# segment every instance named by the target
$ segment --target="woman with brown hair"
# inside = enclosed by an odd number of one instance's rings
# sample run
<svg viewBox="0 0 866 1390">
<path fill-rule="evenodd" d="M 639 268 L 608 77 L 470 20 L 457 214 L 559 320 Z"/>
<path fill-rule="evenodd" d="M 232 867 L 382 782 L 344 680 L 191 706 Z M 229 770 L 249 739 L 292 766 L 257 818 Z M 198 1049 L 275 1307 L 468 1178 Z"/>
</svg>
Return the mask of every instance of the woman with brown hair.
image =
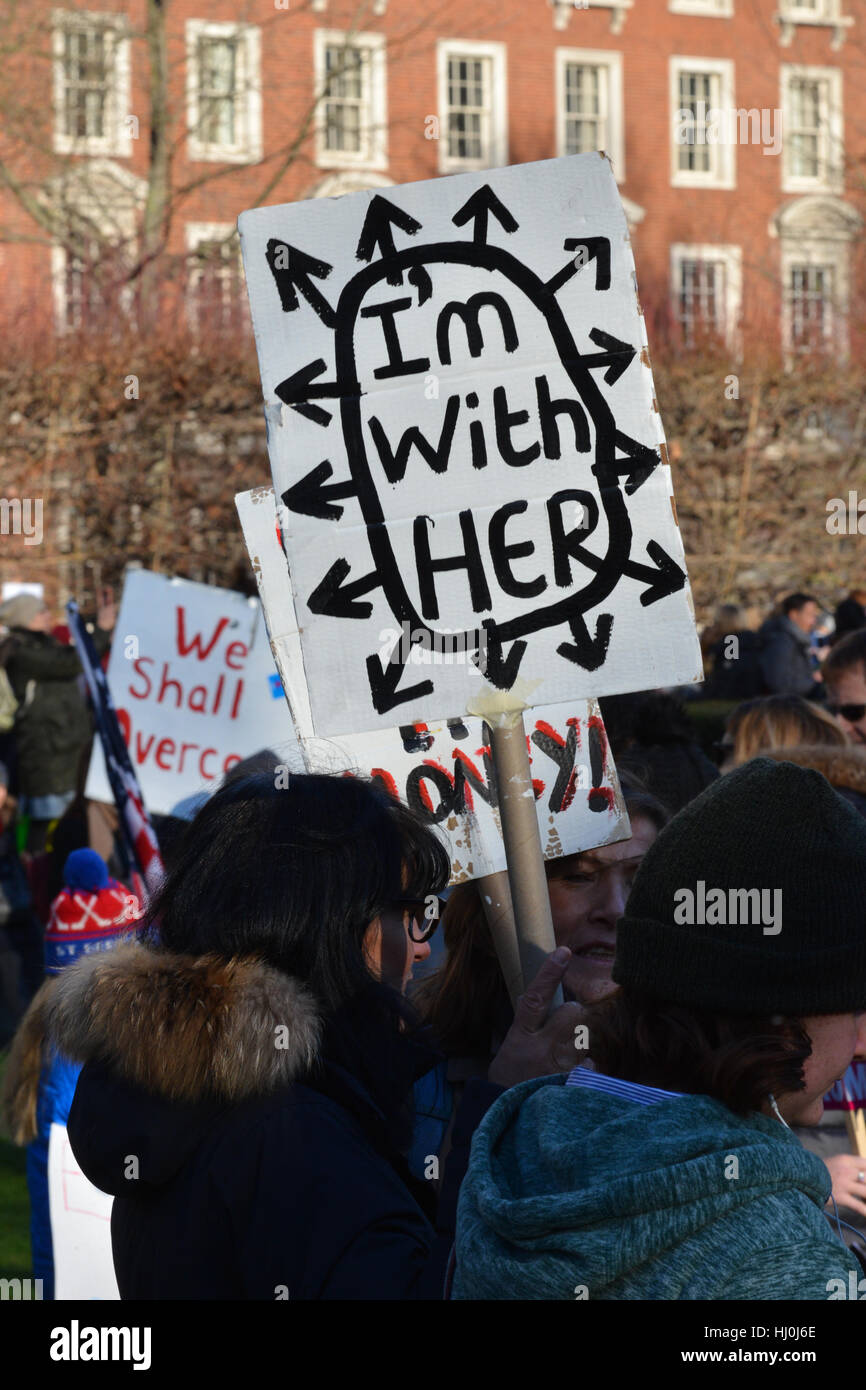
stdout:
<svg viewBox="0 0 866 1390">
<path fill-rule="evenodd" d="M 847 736 L 833 716 L 814 703 L 795 695 L 773 695 L 743 702 L 729 716 L 720 748 L 724 756 L 722 771 L 726 772 L 769 750 L 796 747 L 804 744 L 843 747 L 849 743 Z"/>
<path fill-rule="evenodd" d="M 506 1086 L 512 1081 L 498 1053 L 514 1016 L 476 882 L 458 885 L 451 893 L 442 921 L 447 956 L 444 966 L 421 983 L 411 997 L 446 1060 L 415 1085 L 415 1107 L 420 1118 L 410 1159 L 419 1175 L 431 1155 L 442 1154 L 453 1113 L 467 1081 L 483 1078 Z M 642 859 L 669 817 L 660 802 L 648 793 L 635 787 L 625 790 L 624 798 L 631 822 L 630 839 L 545 863 L 556 944 L 572 952 L 562 982 L 566 1000 L 589 1004 L 616 989 L 611 980 L 617 922 Z M 567 1070 L 574 1062 L 573 1044 L 562 1053 L 562 1067 Z"/>
</svg>

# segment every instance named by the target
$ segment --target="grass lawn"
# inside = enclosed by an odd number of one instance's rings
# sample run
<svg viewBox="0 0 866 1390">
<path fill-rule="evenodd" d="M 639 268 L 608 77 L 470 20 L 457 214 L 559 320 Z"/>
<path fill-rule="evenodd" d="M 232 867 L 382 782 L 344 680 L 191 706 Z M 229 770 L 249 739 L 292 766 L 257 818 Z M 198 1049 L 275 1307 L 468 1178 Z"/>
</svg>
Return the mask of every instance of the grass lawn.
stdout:
<svg viewBox="0 0 866 1390">
<path fill-rule="evenodd" d="M 0 1119 L 0 1278 L 31 1277 L 32 1271 L 29 1232 L 29 1205 L 25 1174 L 25 1151 L 9 1142 L 5 1128 Z M 4 1055 L 0 1060 L 0 1086 L 6 1059 Z"/>
</svg>

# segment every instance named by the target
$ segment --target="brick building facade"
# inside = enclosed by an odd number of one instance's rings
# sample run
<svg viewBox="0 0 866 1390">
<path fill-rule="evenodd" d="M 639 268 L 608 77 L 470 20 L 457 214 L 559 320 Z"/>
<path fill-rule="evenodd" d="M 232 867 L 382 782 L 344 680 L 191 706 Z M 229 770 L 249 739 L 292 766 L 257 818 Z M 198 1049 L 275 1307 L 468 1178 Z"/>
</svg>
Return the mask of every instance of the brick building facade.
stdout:
<svg viewBox="0 0 866 1390">
<path fill-rule="evenodd" d="M 87 327 L 99 312 L 133 313 L 136 261 L 146 220 L 166 234 L 160 285 L 182 287 L 183 309 L 193 328 L 232 327 L 245 310 L 233 225 L 245 207 L 344 192 L 600 148 L 610 155 L 629 219 L 651 344 L 662 334 L 688 346 L 706 332 L 724 340 L 735 356 L 752 340 L 787 351 L 824 349 L 840 357 L 858 350 L 862 328 L 861 257 L 866 161 L 866 3 L 862 0 L 476 0 L 417 6 L 406 0 L 368 0 L 359 7 L 334 0 L 177 1 L 166 7 L 163 146 L 151 140 L 153 97 L 159 98 L 141 0 L 112 9 L 35 2 L 23 19 L 17 6 L 5 34 L 15 52 L 2 83 L 2 160 L 8 176 L 0 200 L 3 314 L 67 331 Z M 155 205 L 150 163 L 158 149 L 171 153 L 169 221 Z"/>
</svg>

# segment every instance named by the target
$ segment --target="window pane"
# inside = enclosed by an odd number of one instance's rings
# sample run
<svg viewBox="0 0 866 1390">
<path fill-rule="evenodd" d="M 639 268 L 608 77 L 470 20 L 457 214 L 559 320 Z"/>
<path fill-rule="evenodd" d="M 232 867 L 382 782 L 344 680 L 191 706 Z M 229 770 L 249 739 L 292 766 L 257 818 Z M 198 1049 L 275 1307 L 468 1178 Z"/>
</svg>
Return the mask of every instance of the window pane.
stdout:
<svg viewBox="0 0 866 1390">
<path fill-rule="evenodd" d="M 588 152 L 605 148 L 607 141 L 606 109 L 606 72 L 602 67 L 574 64 L 567 64 L 565 71 L 565 153 L 570 154 Z"/>
<path fill-rule="evenodd" d="M 719 104 L 720 81 L 717 74 L 681 71 L 678 78 L 679 110 L 689 113 L 687 117 L 680 117 L 681 127 L 678 143 L 678 168 L 684 171 L 710 173 L 717 167 L 717 155 L 718 145 L 709 145 L 706 136 L 708 111 Z"/>
<path fill-rule="evenodd" d="M 699 336 L 724 334 L 726 329 L 725 318 L 725 300 L 726 266 L 723 261 L 689 260 L 680 261 L 680 277 L 677 295 L 677 317 L 686 343 L 691 346 Z"/>
<path fill-rule="evenodd" d="M 230 147 L 237 143 L 239 40 L 232 39 L 201 37 L 198 42 L 199 124 L 198 138 L 205 144 Z"/>
<path fill-rule="evenodd" d="M 491 59 L 453 56 L 448 58 L 447 71 L 448 111 L 447 120 L 448 157 L 482 164 L 489 160 L 492 75 Z"/>
<path fill-rule="evenodd" d="M 833 293 L 833 266 L 796 265 L 791 267 L 789 290 L 792 346 L 798 351 L 807 352 L 820 350 L 828 345 L 832 334 Z"/>
<path fill-rule="evenodd" d="M 62 69 L 63 92 L 61 104 L 64 134 L 73 137 L 104 137 L 107 133 L 107 118 L 113 57 L 111 36 L 105 28 L 84 28 L 76 26 L 64 31 Z"/>
<path fill-rule="evenodd" d="M 327 47 L 325 54 L 327 97 L 324 106 L 324 148 L 337 152 L 364 154 L 365 126 L 364 113 L 368 72 L 365 53 L 361 48 Z"/>
</svg>

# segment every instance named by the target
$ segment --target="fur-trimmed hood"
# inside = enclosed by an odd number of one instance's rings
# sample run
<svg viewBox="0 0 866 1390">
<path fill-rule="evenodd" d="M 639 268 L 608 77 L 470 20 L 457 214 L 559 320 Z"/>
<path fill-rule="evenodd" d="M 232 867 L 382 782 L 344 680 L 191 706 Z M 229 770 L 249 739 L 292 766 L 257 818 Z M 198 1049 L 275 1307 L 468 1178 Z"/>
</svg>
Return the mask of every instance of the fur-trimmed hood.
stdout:
<svg viewBox="0 0 866 1390">
<path fill-rule="evenodd" d="M 72 1061 L 106 1063 L 116 1075 L 167 1101 L 191 1103 L 209 1100 L 236 1103 L 280 1089 L 308 1070 L 318 1054 L 322 1026 L 315 1000 L 299 982 L 255 958 L 224 959 L 211 955 L 196 957 L 179 955 L 134 942 L 66 968 L 42 1008 L 49 1039 Z"/>
<path fill-rule="evenodd" d="M 866 797 L 866 749 L 855 746 L 803 745 L 799 747 L 762 752 L 762 756 L 768 756 L 778 760 L 789 761 L 820 772 L 835 789 L 853 792 Z"/>
</svg>

